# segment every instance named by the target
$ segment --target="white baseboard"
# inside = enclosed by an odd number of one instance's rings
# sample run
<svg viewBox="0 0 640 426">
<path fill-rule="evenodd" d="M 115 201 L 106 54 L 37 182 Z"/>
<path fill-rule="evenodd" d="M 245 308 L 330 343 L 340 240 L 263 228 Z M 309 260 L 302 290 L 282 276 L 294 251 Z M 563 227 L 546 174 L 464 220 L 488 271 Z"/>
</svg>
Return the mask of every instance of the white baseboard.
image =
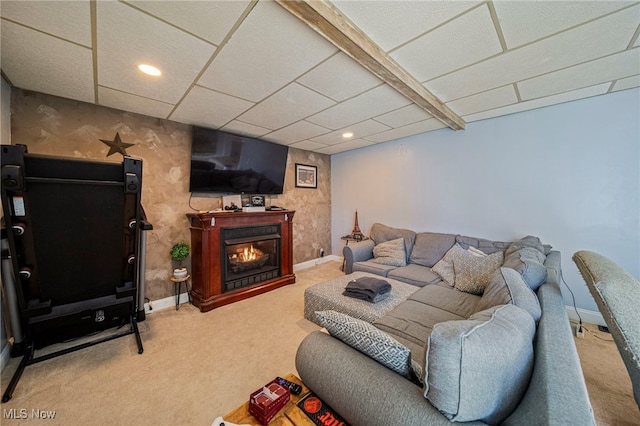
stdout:
<svg viewBox="0 0 640 426">
<path fill-rule="evenodd" d="M 566 305 L 566 310 L 570 320 L 573 321 L 578 322 L 581 317 L 582 322 L 606 326 L 606 324 L 600 312 L 588 310 L 580 308 L 575 308 L 571 306 Z"/>
<path fill-rule="evenodd" d="M 305 269 L 324 263 L 332 261 L 337 261 L 342 262 L 342 257 L 335 255 L 329 255 L 323 257 L 304 262 L 293 265 L 294 272 Z"/>
<path fill-rule="evenodd" d="M 145 316 L 154 313 L 152 312 L 170 308 L 175 308 L 176 304 L 175 295 L 161 299 L 155 300 L 145 303 Z M 335 255 L 328 255 L 320 258 L 296 264 L 293 267 L 294 272 L 309 268 L 320 264 L 332 261 L 342 261 L 342 257 Z M 179 304 L 188 303 L 188 295 L 185 293 L 181 293 L 179 300 Z M 150 309 L 151 306 L 154 309 Z"/>
</svg>

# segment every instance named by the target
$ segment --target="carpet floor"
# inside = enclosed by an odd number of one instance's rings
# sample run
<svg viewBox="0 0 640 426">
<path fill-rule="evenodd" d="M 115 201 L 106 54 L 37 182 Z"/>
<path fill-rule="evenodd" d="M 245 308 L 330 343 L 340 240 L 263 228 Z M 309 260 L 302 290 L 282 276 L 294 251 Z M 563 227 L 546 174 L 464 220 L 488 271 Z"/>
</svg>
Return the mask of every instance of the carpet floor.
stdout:
<svg viewBox="0 0 640 426">
<path fill-rule="evenodd" d="M 145 351 L 138 355 L 134 336 L 127 336 L 32 365 L 27 367 L 10 401 L 2 404 L 1 424 L 43 424 L 43 417 L 55 413 L 55 417 L 45 422 L 50 425 L 210 425 L 215 418 L 228 412 L 247 400 L 249 394 L 275 377 L 296 372 L 294 361 L 297 346 L 306 335 L 319 327 L 303 318 L 303 297 L 305 289 L 319 282 L 341 275 L 339 262 L 329 262 L 296 272 L 297 282 L 261 295 L 212 310 L 204 315 L 191 305 L 183 304 L 179 310 L 167 309 L 151 313 L 139 326 Z M 597 327 L 588 325 L 588 329 L 595 331 L 576 341 L 597 420 L 599 425 L 640 425 L 640 413 L 633 399 L 630 382 L 614 343 L 596 339 Z M 1 375 L 3 392 L 19 363 L 19 358 L 11 359 Z"/>
</svg>

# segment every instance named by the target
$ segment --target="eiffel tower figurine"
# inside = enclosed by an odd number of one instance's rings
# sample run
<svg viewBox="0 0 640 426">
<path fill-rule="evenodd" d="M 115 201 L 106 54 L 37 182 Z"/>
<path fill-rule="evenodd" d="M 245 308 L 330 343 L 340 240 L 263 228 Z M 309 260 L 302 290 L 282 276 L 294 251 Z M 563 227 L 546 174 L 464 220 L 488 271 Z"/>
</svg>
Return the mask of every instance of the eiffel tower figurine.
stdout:
<svg viewBox="0 0 640 426">
<path fill-rule="evenodd" d="M 355 240 L 361 240 L 365 237 L 364 236 L 359 227 L 358 222 L 358 214 L 356 209 L 355 216 L 355 220 L 354 227 L 350 236 L 352 238 Z"/>
</svg>

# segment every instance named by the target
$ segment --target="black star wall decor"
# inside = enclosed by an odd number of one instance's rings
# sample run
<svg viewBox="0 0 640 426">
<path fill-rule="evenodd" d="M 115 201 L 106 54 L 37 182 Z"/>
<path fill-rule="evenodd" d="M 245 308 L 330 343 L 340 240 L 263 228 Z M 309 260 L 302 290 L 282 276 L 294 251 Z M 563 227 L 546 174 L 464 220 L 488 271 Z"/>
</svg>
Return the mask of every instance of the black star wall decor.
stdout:
<svg viewBox="0 0 640 426">
<path fill-rule="evenodd" d="M 126 148 L 133 146 L 134 144 L 123 143 L 120 137 L 118 132 L 117 132 L 113 141 L 100 139 L 100 141 L 110 147 L 108 154 L 107 152 L 107 157 L 113 154 L 118 153 L 122 154 L 123 156 L 127 156 Z"/>
</svg>

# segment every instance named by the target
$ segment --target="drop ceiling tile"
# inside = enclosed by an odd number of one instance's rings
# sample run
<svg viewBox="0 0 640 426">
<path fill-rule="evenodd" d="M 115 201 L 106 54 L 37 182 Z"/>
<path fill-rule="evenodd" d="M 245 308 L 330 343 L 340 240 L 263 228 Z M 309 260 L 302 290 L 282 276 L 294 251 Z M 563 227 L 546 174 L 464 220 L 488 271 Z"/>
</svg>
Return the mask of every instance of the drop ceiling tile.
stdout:
<svg viewBox="0 0 640 426">
<path fill-rule="evenodd" d="M 91 103 L 95 101 L 92 56 L 90 49 L 60 39 L 13 23 L 2 19 L 1 24 L 1 38 L 0 60 L 3 72 L 14 86 L 30 90 Z"/>
<path fill-rule="evenodd" d="M 384 50 L 388 51 L 434 28 L 477 4 L 477 1 L 357 1 L 348 0 L 331 2 L 357 26 L 362 30 L 379 46 Z"/>
<path fill-rule="evenodd" d="M 529 1 L 495 0 L 493 2 L 497 14 L 507 47 L 512 48 L 531 42 L 588 21 L 630 5 L 629 1 Z"/>
<path fill-rule="evenodd" d="M 242 122 L 238 120 L 234 120 L 224 126 L 221 130 L 227 132 L 240 135 L 253 137 L 258 138 L 270 132 L 270 130 L 265 128 Z"/>
<path fill-rule="evenodd" d="M 627 51 L 551 73 L 521 82 L 518 85 L 522 100 L 528 100 L 552 95 L 558 93 L 595 85 L 601 83 L 631 76 L 640 71 L 640 48 Z"/>
<path fill-rule="evenodd" d="M 618 91 L 638 87 L 640 86 L 640 74 L 626 78 L 617 80 L 614 85 L 612 91 Z"/>
<path fill-rule="evenodd" d="M 225 1 L 134 1 L 127 2 L 159 18 L 179 27 L 216 45 L 220 44 L 250 3 L 248 0 Z"/>
<path fill-rule="evenodd" d="M 89 1 L 8 1 L 3 0 L 0 9 L 1 16 L 26 26 L 87 47 L 91 47 L 91 29 L 90 6 Z"/>
<path fill-rule="evenodd" d="M 491 90 L 467 97 L 463 98 L 447 103 L 447 105 L 457 114 L 461 116 L 472 114 L 477 112 L 489 110 L 508 105 L 517 103 L 518 99 L 513 85 L 503 86 L 503 87 Z"/>
<path fill-rule="evenodd" d="M 284 86 L 337 51 L 335 47 L 280 6 L 273 2 L 260 1 L 252 10 L 200 79 L 199 84 L 245 99 L 258 102 Z"/>
<path fill-rule="evenodd" d="M 361 122 L 324 135 L 311 138 L 311 140 L 327 145 L 333 145 L 345 142 L 347 140 L 341 136 L 346 132 L 351 132 L 354 138 L 363 138 L 369 135 L 382 132 L 390 129 L 390 127 L 373 120 L 368 120 Z"/>
<path fill-rule="evenodd" d="M 344 100 L 354 96 L 381 84 L 382 81 L 344 53 L 340 52 L 298 79 L 298 82 L 321 93 L 326 96 L 338 101 Z"/>
<path fill-rule="evenodd" d="M 312 123 L 302 120 L 272 132 L 265 136 L 265 140 L 276 141 L 280 141 L 286 144 L 290 144 L 330 132 L 330 130 Z"/>
<path fill-rule="evenodd" d="M 126 93 L 103 87 L 98 87 L 98 103 L 101 105 L 122 110 L 160 118 L 166 119 L 173 109 L 174 105 Z"/>
<path fill-rule="evenodd" d="M 409 100 L 387 85 L 383 85 L 336 105 L 310 117 L 306 120 L 331 129 L 337 130 L 370 118 L 409 104 Z"/>
<path fill-rule="evenodd" d="M 432 115 L 420 107 L 414 104 L 411 104 L 390 112 L 374 117 L 375 120 L 391 127 L 395 128 L 434 117 Z"/>
<path fill-rule="evenodd" d="M 288 145 L 291 147 L 304 150 L 312 151 L 316 151 L 316 152 L 320 149 L 328 147 L 326 145 L 308 140 L 304 140 Z"/>
<path fill-rule="evenodd" d="M 607 55 L 612 52 L 625 50 L 638 25 L 637 17 L 640 12 L 640 6 L 634 6 L 560 34 L 505 53 L 474 65 L 430 81 L 425 85 L 432 93 L 445 102 L 523 80 Z"/>
<path fill-rule="evenodd" d="M 391 55 L 398 63 L 419 81 L 425 81 L 452 71 L 502 52 L 502 48 L 487 5 L 483 5 L 418 38 L 394 51 Z"/>
<path fill-rule="evenodd" d="M 333 105 L 335 102 L 297 83 L 292 83 L 253 107 L 237 118 L 245 122 L 271 129 L 277 129 L 288 125 Z"/>
<path fill-rule="evenodd" d="M 343 152 L 360 148 L 372 145 L 375 143 L 362 139 L 355 139 L 350 141 L 339 144 L 317 149 L 315 152 L 331 155 L 336 153 Z"/>
<path fill-rule="evenodd" d="M 97 39 L 98 83 L 102 86 L 169 103 L 178 102 L 215 50 L 214 46 L 173 27 L 122 3 L 98 1 L 96 5 L 97 9 Z M 136 68 L 140 63 L 147 63 L 157 67 L 164 73 L 159 77 L 148 77 Z M 135 43 L 128 42 L 135 39 Z"/>
<path fill-rule="evenodd" d="M 384 142 L 421 133 L 423 133 L 442 128 L 447 127 L 444 123 L 435 118 L 431 118 L 423 121 L 387 131 L 365 137 L 366 139 L 377 143 Z"/>
<path fill-rule="evenodd" d="M 205 88 L 195 85 L 171 115 L 169 119 L 179 122 L 198 125 L 217 129 L 223 126 L 251 107 L 253 103 Z"/>
<path fill-rule="evenodd" d="M 548 97 L 524 102 L 492 110 L 469 115 L 463 117 L 466 122 L 472 122 L 525 111 L 552 105 L 604 94 L 606 93 L 610 85 L 607 83 L 599 85 L 560 94 Z"/>
</svg>

